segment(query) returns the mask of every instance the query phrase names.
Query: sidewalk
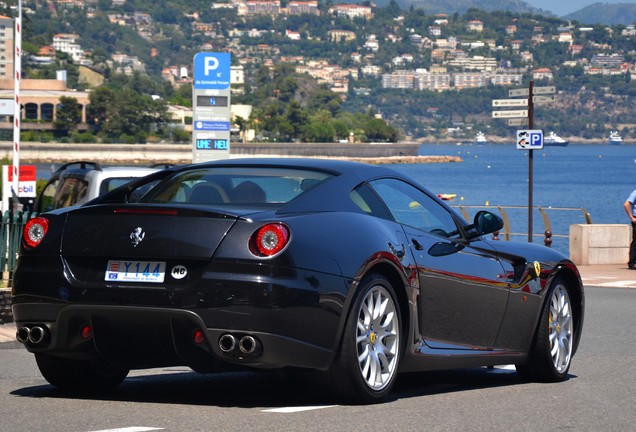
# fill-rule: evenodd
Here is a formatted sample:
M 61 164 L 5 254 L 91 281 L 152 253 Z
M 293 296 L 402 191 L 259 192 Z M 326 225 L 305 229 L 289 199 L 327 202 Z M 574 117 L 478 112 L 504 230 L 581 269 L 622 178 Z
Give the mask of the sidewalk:
M 625 288 L 636 288 L 636 270 L 629 270 L 626 264 L 603 264 L 582 266 L 578 266 L 585 288 L 594 287 Z
M 606 265 L 598 265 L 578 266 L 585 288 L 597 287 L 602 288 L 629 288 L 636 289 L 636 270 L 629 270 L 626 264 L 608 264 Z M 15 341 L 16 328 L 14 323 L 0 324 L 0 343 L 5 342 Z

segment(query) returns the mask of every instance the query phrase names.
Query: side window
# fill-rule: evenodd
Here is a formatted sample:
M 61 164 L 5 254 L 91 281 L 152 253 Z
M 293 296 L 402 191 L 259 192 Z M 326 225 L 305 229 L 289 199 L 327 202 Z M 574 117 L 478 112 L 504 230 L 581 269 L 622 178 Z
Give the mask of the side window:
M 39 214 L 40 213 L 48 211 L 55 209 L 55 197 L 56 191 L 58 187 L 59 179 L 57 179 L 50 183 L 45 187 L 41 193 L 39 200 L 38 207 L 36 210 Z
M 54 200 L 54 207 L 59 208 L 71 206 L 76 204 L 86 197 L 88 189 L 88 184 L 86 181 L 74 178 L 64 178 L 59 188 Z
M 380 200 L 377 195 L 367 183 L 357 186 L 350 194 L 351 200 L 364 212 L 370 215 L 389 220 L 394 220 L 394 217 L 388 212 L 386 207 Z
M 400 223 L 440 236 L 453 238 L 457 238 L 459 235 L 455 221 L 451 213 L 432 198 L 420 190 L 409 184 L 395 179 L 381 179 L 371 182 L 371 186 L 384 202 L 394 219 Z

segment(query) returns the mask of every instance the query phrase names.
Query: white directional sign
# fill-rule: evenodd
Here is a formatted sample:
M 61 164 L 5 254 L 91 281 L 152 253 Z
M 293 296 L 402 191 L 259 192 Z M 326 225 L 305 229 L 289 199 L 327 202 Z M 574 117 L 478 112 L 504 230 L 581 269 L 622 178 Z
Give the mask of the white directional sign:
M 541 95 L 552 94 L 556 93 L 556 86 L 546 86 L 544 87 L 533 87 L 533 95 Z M 509 90 L 509 97 L 524 96 L 529 96 L 529 91 L 528 87 L 523 89 L 515 89 Z
M 512 110 L 508 111 L 492 111 L 492 118 L 509 118 L 528 117 L 528 110 Z
M 528 100 L 526 99 L 496 99 L 492 101 L 492 106 L 495 107 L 517 107 L 528 106 Z
M 543 147 L 543 130 L 532 130 L 517 130 L 516 137 L 516 145 L 517 149 L 527 150 L 542 149 Z
M 528 96 L 529 94 L 529 89 L 525 88 L 526 89 L 515 89 L 509 90 L 509 97 L 524 96 Z
M 533 103 L 538 104 L 551 103 L 556 101 L 556 97 L 557 96 L 554 95 L 550 96 L 533 96 Z M 526 100 L 528 99 L 524 99 L 522 100 Z
M 527 118 L 515 118 L 511 119 L 508 119 L 507 122 L 508 126 L 524 126 L 529 124 L 529 119 Z
M 554 86 L 546 86 L 544 87 L 534 87 L 533 90 L 533 95 L 539 95 L 552 94 L 556 93 L 556 87 Z

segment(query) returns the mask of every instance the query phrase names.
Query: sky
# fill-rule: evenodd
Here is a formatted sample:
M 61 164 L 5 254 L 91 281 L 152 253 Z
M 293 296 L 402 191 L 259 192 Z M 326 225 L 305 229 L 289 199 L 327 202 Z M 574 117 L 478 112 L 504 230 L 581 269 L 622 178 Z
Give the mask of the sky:
M 636 0 L 524 0 L 533 6 L 549 11 L 558 16 L 562 16 L 579 10 L 593 3 L 608 3 L 612 4 L 621 3 L 636 3 Z

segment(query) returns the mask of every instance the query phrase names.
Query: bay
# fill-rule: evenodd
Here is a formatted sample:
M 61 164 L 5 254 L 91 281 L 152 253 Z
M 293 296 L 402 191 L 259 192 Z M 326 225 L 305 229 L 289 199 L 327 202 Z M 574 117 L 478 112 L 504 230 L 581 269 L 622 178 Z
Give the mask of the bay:
M 552 247 L 569 256 L 569 225 L 587 223 L 582 209 L 586 210 L 595 224 L 629 224 L 623 204 L 631 191 L 636 189 L 636 146 L 628 145 L 615 146 L 586 144 L 572 145 L 564 147 L 548 147 L 533 151 L 533 206 L 545 207 L 552 226 L 553 240 Z M 392 165 L 392 168 L 413 178 L 435 193 L 456 194 L 455 198 L 447 202 L 452 206 L 477 206 L 485 209 L 500 206 L 518 206 L 523 208 L 505 210 L 510 219 L 511 231 L 520 235 L 512 236 L 511 240 L 527 241 L 528 224 L 529 154 L 528 150 L 518 150 L 514 144 L 467 145 L 435 144 L 424 144 L 419 150 L 420 155 L 458 155 L 464 161 L 457 163 Z M 533 242 L 543 244 L 545 230 L 542 218 L 538 211 L 533 211 Z M 566 211 L 550 209 L 563 207 L 575 209 Z M 478 209 L 466 209 L 471 217 Z

